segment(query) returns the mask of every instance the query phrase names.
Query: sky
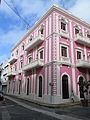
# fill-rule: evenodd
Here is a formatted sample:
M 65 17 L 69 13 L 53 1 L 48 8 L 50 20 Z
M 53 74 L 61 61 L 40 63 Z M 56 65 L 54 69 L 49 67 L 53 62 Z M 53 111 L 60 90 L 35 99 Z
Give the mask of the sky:
M 74 15 L 82 19 L 90 24 L 90 0 L 1 0 L 0 9 L 0 63 L 4 62 L 6 60 L 10 57 L 11 53 L 11 50 L 20 39 L 24 36 L 27 31 L 28 26 L 29 28 L 33 26 L 35 23 L 35 22 L 39 20 L 42 16 L 53 4 L 57 4 L 61 7 L 69 11 Z M 19 13 L 19 15 L 25 20 L 20 19 L 20 17 L 17 17 L 19 16 L 15 14 L 15 12 Z M 27 25 L 28 23 L 29 25 L 29 26 Z

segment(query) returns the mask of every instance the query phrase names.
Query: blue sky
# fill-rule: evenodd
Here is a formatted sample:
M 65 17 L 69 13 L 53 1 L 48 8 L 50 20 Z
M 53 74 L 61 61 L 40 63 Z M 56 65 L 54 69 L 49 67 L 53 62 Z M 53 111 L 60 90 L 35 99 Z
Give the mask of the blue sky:
M 15 45 L 15 43 L 19 41 L 22 36 L 24 35 L 27 30 L 27 26 L 12 10 L 6 5 L 4 1 L 5 1 L 14 9 L 12 2 L 13 1 L 14 5 L 17 9 L 20 15 L 29 23 L 30 27 L 32 27 L 35 23 L 36 21 L 40 19 L 45 12 L 54 4 L 58 4 L 61 7 L 68 10 L 69 11 L 76 16 L 83 19 L 84 20 L 89 23 L 90 23 L 90 12 L 89 14 L 90 8 L 90 0 L 2 0 L 1 2 L 0 9 L 0 63 L 10 57 L 10 54 L 11 50 Z

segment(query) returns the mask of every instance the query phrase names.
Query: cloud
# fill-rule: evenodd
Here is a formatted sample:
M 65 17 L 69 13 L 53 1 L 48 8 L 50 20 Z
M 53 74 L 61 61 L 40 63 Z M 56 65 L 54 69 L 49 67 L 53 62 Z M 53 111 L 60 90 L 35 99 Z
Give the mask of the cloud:
M 75 5 L 70 8 L 69 7 L 69 11 L 70 11 L 76 16 L 83 19 L 84 20 L 90 23 L 90 15 L 89 17 L 90 11 L 90 0 L 77 0 Z

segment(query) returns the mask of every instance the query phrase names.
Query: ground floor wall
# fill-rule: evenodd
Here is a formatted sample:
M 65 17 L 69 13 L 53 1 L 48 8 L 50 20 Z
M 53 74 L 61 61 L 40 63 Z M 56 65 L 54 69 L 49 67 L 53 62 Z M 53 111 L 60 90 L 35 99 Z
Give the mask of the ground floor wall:
M 34 69 L 23 72 L 20 74 L 13 77 L 9 78 L 8 83 L 7 92 L 8 94 L 12 94 L 18 96 L 25 97 L 25 98 L 41 102 L 46 103 L 53 104 L 57 104 L 69 102 L 72 102 L 72 94 L 74 97 L 74 101 L 76 101 L 80 100 L 80 98 L 79 87 L 77 83 L 81 75 L 84 78 L 82 79 L 88 80 L 90 77 L 90 73 L 88 69 L 87 70 L 83 69 L 80 69 L 73 67 L 65 65 L 63 65 L 56 63 L 52 63 L 42 67 L 38 68 L 34 68 Z

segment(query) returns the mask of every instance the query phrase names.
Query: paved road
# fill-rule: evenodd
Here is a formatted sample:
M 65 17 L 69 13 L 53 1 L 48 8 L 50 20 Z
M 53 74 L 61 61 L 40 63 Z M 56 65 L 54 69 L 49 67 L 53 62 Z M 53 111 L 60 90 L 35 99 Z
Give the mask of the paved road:
M 39 112 L 33 111 L 24 107 L 21 106 L 14 102 L 10 100 L 7 100 L 6 98 L 6 103 L 4 104 L 5 103 L 0 103 L 0 120 L 59 120 L 55 118 L 41 113 Z
M 0 120 L 67 120 L 65 119 L 70 120 L 90 120 L 90 106 L 88 107 L 77 106 L 69 107 L 54 109 L 55 108 L 49 108 L 37 105 L 24 100 L 14 98 L 10 97 L 9 96 L 7 100 L 6 98 L 6 102 L 5 104 L 1 103 L 0 104 Z

